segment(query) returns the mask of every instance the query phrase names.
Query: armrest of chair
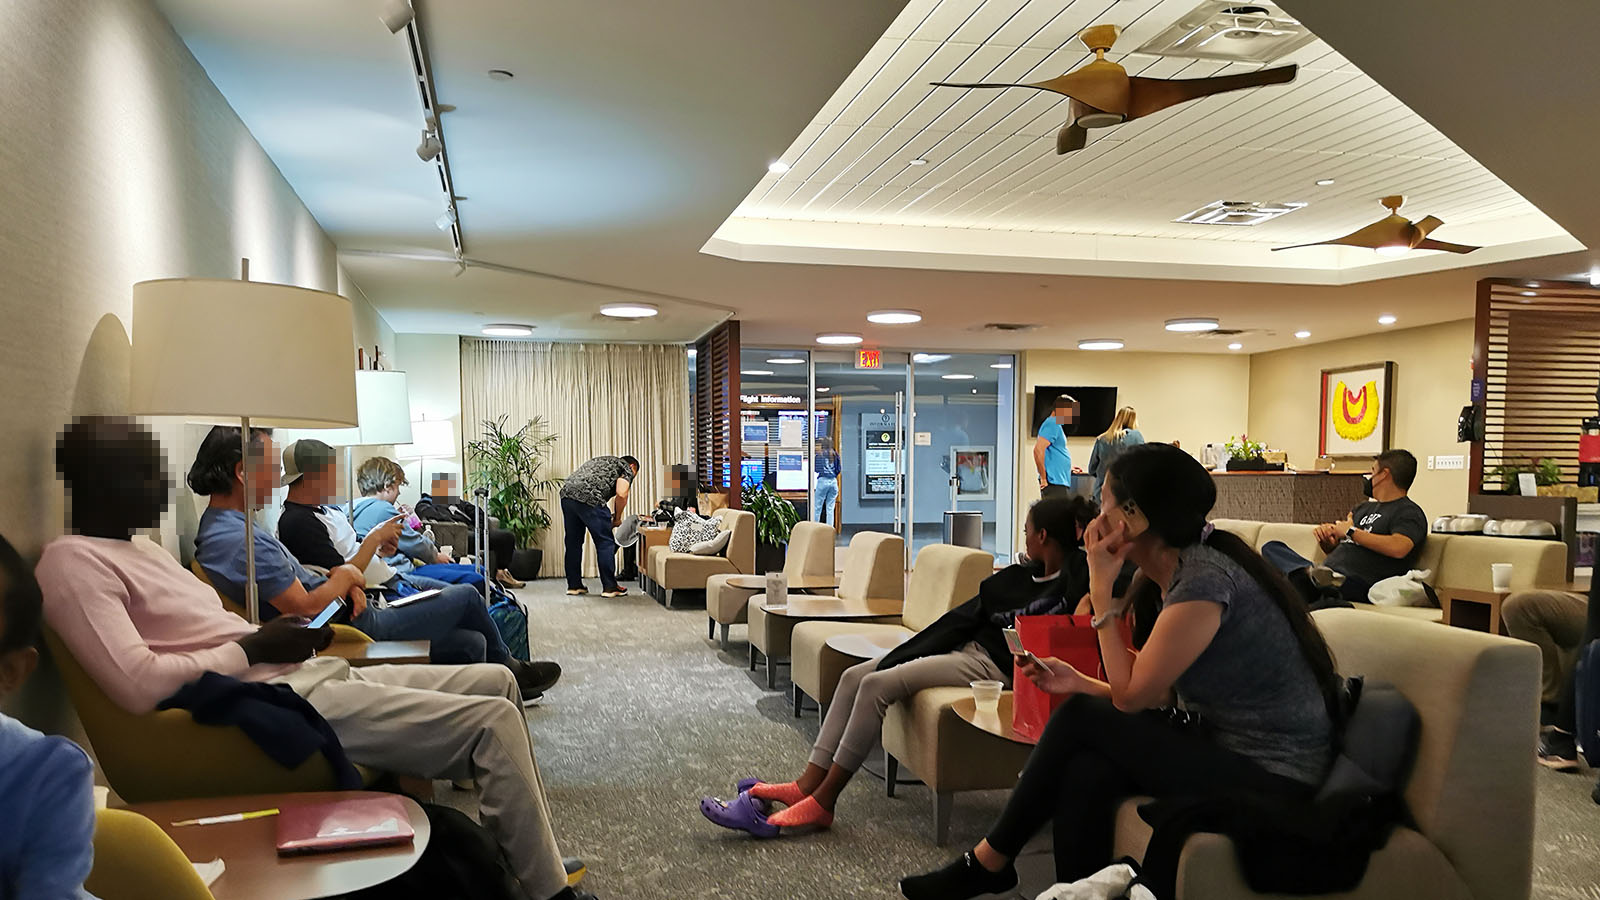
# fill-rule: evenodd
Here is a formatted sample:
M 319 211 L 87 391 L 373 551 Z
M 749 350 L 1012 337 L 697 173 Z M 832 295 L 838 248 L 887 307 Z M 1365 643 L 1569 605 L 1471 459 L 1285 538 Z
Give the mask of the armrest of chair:
M 146 897 L 160 897 L 172 900 L 212 900 L 213 896 L 179 847 L 152 821 L 136 813 L 118 809 L 97 810 L 93 842 L 95 863 L 84 887 L 101 900 L 119 900 Z
M 333 624 L 334 636 L 333 643 L 372 643 L 373 639 L 365 633 L 351 625 L 339 624 Z

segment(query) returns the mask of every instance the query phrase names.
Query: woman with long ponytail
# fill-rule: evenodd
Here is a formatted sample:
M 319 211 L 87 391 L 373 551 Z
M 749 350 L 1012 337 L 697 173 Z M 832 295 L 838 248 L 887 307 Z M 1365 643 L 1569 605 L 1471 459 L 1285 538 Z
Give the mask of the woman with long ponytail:
M 1172 445 L 1150 444 L 1130 449 L 1112 464 L 1101 494 L 1102 512 L 1085 533 L 1094 619 L 1107 678 L 1102 682 L 1054 658 L 1024 668 L 1029 679 L 1048 692 L 1070 696 L 1053 715 L 999 819 L 979 845 L 942 869 L 900 880 L 901 893 L 911 900 L 958 900 L 1011 890 L 1018 880 L 1012 862 L 1028 839 L 1052 821 L 1057 881 L 1116 880 L 1123 891 L 1136 873 L 1125 865 L 1097 875 L 1111 863 L 1114 815 L 1121 800 L 1131 796 L 1205 796 L 1243 792 L 1307 799 L 1320 785 L 1333 758 L 1342 686 L 1330 651 L 1289 582 L 1237 536 L 1211 528 L 1206 519 L 1217 497 L 1212 477 L 1194 459 Z M 1110 586 L 1127 559 L 1161 591 L 1161 612 L 1137 656 L 1124 645 L 1114 620 L 1123 611 Z

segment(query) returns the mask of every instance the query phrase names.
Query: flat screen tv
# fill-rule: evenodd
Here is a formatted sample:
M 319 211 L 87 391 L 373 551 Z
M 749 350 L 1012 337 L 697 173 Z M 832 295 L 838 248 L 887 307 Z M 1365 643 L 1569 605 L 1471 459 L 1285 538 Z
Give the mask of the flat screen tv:
M 1055 399 L 1062 394 L 1069 394 L 1079 402 L 1079 413 L 1074 424 L 1063 427 L 1067 436 L 1097 436 L 1109 428 L 1117 409 L 1117 388 L 1098 386 L 1041 386 L 1034 387 L 1034 397 L 1031 424 L 1033 434 L 1037 435 L 1039 427 L 1052 412 Z

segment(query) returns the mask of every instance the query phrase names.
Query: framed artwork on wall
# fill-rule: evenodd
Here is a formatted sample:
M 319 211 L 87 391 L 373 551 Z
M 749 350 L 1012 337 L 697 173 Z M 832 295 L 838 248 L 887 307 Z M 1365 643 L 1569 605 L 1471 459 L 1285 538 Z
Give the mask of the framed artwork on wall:
M 1361 365 L 1322 370 L 1320 387 L 1319 456 L 1342 457 L 1372 457 L 1391 449 L 1395 362 L 1376 362 Z
M 950 470 L 957 479 L 957 498 L 971 500 L 994 500 L 994 445 L 952 445 L 950 449 Z

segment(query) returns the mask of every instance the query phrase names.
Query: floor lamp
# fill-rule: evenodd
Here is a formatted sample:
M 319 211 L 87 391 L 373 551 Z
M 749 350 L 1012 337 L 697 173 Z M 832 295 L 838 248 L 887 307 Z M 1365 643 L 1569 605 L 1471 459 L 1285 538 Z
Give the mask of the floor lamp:
M 259 600 L 255 574 L 253 491 L 249 447 L 251 427 L 325 428 L 357 425 L 357 394 L 349 357 L 355 344 L 350 303 L 337 294 L 285 285 L 229 280 L 185 278 L 140 282 L 133 286 L 130 412 L 135 415 L 183 417 L 190 420 L 240 422 L 245 496 L 246 610 L 251 623 L 259 623 Z M 241 268 L 248 278 L 248 259 Z
M 407 378 L 404 372 L 360 370 L 355 372 L 358 415 L 358 427 L 332 430 L 314 436 L 332 446 L 344 448 L 346 460 L 348 504 L 346 509 L 347 517 L 353 521 L 356 486 L 356 473 L 353 462 L 353 448 L 409 444 L 413 441 Z

